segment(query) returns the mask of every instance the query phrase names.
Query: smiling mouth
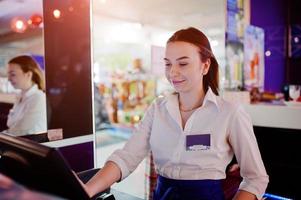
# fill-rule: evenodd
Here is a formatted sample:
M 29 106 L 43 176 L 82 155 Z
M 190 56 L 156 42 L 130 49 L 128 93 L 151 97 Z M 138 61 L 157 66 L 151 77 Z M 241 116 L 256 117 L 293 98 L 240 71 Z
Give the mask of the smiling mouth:
M 181 81 L 176 80 L 172 80 L 172 83 L 175 84 L 179 84 L 185 81 L 186 80 L 179 80 Z

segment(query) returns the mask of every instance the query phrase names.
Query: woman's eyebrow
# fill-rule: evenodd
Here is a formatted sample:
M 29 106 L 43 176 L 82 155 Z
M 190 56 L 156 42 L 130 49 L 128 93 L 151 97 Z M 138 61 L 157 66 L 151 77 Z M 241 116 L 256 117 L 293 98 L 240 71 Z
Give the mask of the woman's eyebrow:
M 189 57 L 185 56 L 175 59 L 178 61 L 184 59 L 189 59 Z M 169 59 L 168 58 L 164 58 L 165 61 L 169 61 Z
M 178 61 L 184 59 L 188 59 L 190 57 L 185 56 L 175 59 Z

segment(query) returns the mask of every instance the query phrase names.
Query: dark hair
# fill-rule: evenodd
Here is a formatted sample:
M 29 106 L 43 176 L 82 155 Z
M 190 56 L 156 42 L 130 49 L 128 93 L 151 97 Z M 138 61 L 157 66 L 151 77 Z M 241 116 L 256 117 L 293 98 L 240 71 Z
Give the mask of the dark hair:
M 208 39 L 205 35 L 204 33 L 197 29 L 192 27 L 186 29 L 182 29 L 176 32 L 171 36 L 167 42 L 167 43 L 180 41 L 185 42 L 192 44 L 196 46 L 200 49 L 200 53 L 202 62 L 205 62 L 209 58 L 211 62 L 208 73 L 204 75 L 203 82 L 203 86 L 206 93 L 207 91 L 209 86 L 216 95 L 218 95 L 219 83 L 218 63 L 214 55 L 213 55 L 211 47 Z
M 32 81 L 37 84 L 37 85 L 39 89 L 44 91 L 45 87 L 44 78 L 43 79 L 43 74 L 39 66 L 34 59 L 30 56 L 25 55 L 21 55 L 13 58 L 7 63 L 12 64 L 18 64 L 21 68 L 21 70 L 25 73 L 31 71 L 33 75 L 32 76 Z

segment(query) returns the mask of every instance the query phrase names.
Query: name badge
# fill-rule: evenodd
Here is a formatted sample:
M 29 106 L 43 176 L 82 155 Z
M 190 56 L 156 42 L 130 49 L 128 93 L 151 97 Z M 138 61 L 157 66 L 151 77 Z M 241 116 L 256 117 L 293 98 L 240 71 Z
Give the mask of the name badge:
M 192 151 L 209 150 L 210 148 L 210 134 L 200 134 L 196 135 L 187 135 L 186 138 L 186 151 Z

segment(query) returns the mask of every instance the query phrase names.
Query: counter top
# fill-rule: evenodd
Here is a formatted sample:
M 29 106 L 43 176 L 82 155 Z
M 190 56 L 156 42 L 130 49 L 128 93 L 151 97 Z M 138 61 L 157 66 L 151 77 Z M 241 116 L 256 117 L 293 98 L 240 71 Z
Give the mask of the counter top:
M 277 128 L 297 129 L 301 129 L 301 106 L 288 106 L 284 105 L 262 104 L 244 104 L 244 106 L 246 110 L 250 115 L 254 126 L 270 127 Z
M 128 194 L 118 191 L 114 189 L 111 189 L 111 192 L 114 196 L 116 200 L 142 200 L 142 199 Z

